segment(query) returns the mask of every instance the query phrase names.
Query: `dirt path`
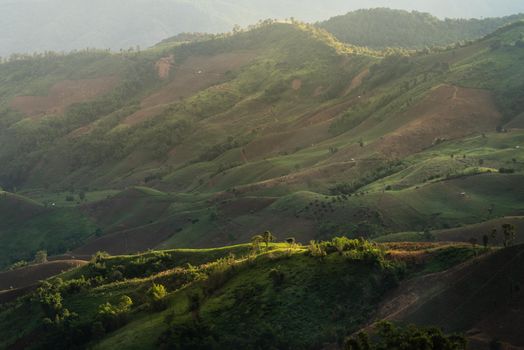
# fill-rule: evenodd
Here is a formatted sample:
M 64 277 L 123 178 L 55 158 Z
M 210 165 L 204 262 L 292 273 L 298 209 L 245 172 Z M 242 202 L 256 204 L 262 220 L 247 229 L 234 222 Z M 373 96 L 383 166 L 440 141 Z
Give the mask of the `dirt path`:
M 352 79 L 351 83 L 350 84 L 346 90 L 343 95 L 347 95 L 362 85 L 363 80 L 369 75 L 369 69 L 365 69 Z

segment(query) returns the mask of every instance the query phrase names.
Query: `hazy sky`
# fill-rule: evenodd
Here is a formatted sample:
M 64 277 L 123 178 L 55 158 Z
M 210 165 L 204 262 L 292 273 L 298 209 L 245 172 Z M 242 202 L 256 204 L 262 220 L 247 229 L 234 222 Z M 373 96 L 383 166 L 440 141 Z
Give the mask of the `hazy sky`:
M 260 19 L 293 17 L 307 21 L 318 21 L 353 10 L 364 8 L 385 7 L 428 12 L 440 17 L 492 17 L 524 12 L 524 0 L 0 0 L 0 56 L 5 56 L 15 52 L 67 51 L 89 47 L 118 49 L 138 45 L 145 47 L 150 46 L 166 38 L 182 32 L 221 32 L 230 30 L 234 24 L 246 25 L 254 23 Z

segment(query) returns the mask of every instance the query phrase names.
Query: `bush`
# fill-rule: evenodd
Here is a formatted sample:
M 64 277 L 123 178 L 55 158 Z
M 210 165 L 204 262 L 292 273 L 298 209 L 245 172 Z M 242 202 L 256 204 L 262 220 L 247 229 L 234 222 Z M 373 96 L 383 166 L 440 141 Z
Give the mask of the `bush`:
M 234 273 L 235 260 L 233 256 L 228 256 L 230 257 L 219 259 L 209 267 L 208 276 L 204 283 L 204 291 L 207 296 L 212 295 L 216 291 L 222 287 L 231 278 Z
M 127 323 L 128 319 L 128 315 L 130 311 L 133 304 L 132 299 L 128 296 L 125 295 L 120 298 L 119 304 L 115 305 L 108 302 L 103 304 L 99 306 L 97 316 L 97 320 L 103 324 L 105 330 L 110 331 L 115 330 L 121 327 Z
M 166 309 L 167 308 L 167 304 L 165 298 L 167 296 L 167 292 L 166 288 L 162 285 L 153 283 L 152 287 L 149 289 L 147 294 L 150 301 L 151 306 L 153 310 L 157 311 L 161 311 Z
M 323 245 L 322 244 L 315 241 L 310 241 L 310 243 L 307 247 L 310 255 L 314 257 L 316 257 L 322 260 L 326 255 L 327 257 L 327 253 Z
M 434 328 L 419 328 L 415 326 L 411 326 L 404 328 L 399 328 L 389 322 L 382 322 L 377 325 L 378 331 L 378 335 L 372 342 L 367 334 L 362 332 L 346 341 L 345 350 L 364 350 L 407 349 L 444 350 L 465 350 L 467 346 L 467 341 L 463 336 L 455 335 L 445 335 L 440 329 Z

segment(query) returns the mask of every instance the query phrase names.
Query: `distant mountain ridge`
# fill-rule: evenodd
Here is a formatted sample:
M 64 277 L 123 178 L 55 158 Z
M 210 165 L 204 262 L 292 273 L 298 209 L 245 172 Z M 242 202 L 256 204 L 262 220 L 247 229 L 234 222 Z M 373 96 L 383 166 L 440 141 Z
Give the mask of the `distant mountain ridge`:
M 0 33 L 0 56 L 8 56 L 13 53 L 28 53 L 50 51 L 69 51 L 78 49 L 95 48 L 119 50 L 137 46 L 148 47 L 168 37 L 184 32 L 203 32 L 216 33 L 230 31 L 236 24 L 246 26 L 268 18 L 285 18 L 294 17 L 305 22 L 313 22 L 326 19 L 355 9 L 384 6 L 405 9 L 415 9 L 433 14 L 440 17 L 478 17 L 484 15 L 495 16 L 520 12 L 524 12 L 524 5 L 502 0 L 489 0 L 475 1 L 473 6 L 467 6 L 469 1 L 462 1 L 458 4 L 449 0 L 416 2 L 407 0 L 359 0 L 350 2 L 343 0 L 325 0 L 321 2 L 310 0 L 288 0 L 284 2 L 276 0 L 200 0 L 196 1 L 182 0 L 114 0 L 110 1 L 94 0 L 87 1 L 81 0 L 0 0 Z M 485 21 L 478 21 L 479 26 L 486 26 L 480 34 L 486 34 L 500 25 L 485 25 Z M 337 31 L 342 40 L 345 25 Z M 338 27 L 340 17 L 331 21 Z M 368 19 L 364 17 L 357 23 L 367 23 Z M 368 43 L 357 43 L 377 47 L 374 42 Z M 395 33 L 402 29 L 393 29 L 391 33 Z M 452 37 L 464 40 L 461 35 Z M 394 23 L 402 24 L 398 18 Z
M 498 18 L 474 19 L 449 19 L 441 20 L 430 14 L 414 11 L 395 10 L 386 8 L 378 8 L 366 10 L 359 10 L 340 16 L 336 16 L 318 25 L 330 32 L 341 41 L 351 44 L 376 48 L 394 47 L 415 48 L 422 48 L 426 46 L 444 46 L 457 42 L 477 39 L 489 34 L 502 26 L 524 19 L 524 14 L 520 14 Z

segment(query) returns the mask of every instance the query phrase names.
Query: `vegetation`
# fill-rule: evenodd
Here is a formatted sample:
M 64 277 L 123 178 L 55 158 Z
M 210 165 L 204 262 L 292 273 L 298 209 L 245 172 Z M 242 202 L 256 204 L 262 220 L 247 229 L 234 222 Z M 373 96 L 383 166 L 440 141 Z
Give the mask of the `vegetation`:
M 429 14 L 412 11 L 394 10 L 386 8 L 376 8 L 351 12 L 345 15 L 334 17 L 324 22 L 319 23 L 319 26 L 334 34 L 341 41 L 357 45 L 375 48 L 400 47 L 411 49 L 422 49 L 435 46 L 445 46 L 461 42 L 478 39 L 493 32 L 503 26 L 523 19 L 523 15 L 516 15 L 500 18 L 472 19 L 468 20 L 447 18 L 443 21 Z M 373 28 L 372 32 L 367 28 Z
M 388 322 L 382 322 L 377 325 L 379 340 L 370 342 L 370 337 L 365 333 L 361 333 L 347 341 L 345 346 L 347 350 L 362 350 L 366 349 L 375 350 L 398 349 L 431 349 L 454 350 L 465 350 L 467 347 L 467 340 L 462 336 L 457 335 L 445 336 L 441 330 L 434 328 L 420 328 L 413 326 L 402 328 L 396 326 Z
M 523 45 L 524 25 L 519 21 L 473 42 L 412 52 L 402 49 L 376 49 L 341 43 L 326 30 L 294 20 L 285 21 L 265 20 L 251 27 L 220 35 L 186 35 L 166 41 L 151 49 L 114 53 L 90 50 L 69 54 L 17 55 L 0 64 L 0 183 L 0 239 L 0 265 L 6 291 L 0 291 L 0 347 L 105 349 L 192 348 L 298 349 L 319 348 L 334 344 L 373 349 L 412 347 L 463 349 L 463 337 L 449 336 L 433 328 L 403 328 L 383 323 L 377 336 L 347 338 L 373 321 L 375 316 L 402 308 L 396 315 L 407 324 L 436 325 L 448 331 L 467 332 L 491 315 L 502 315 L 519 302 L 521 232 L 524 172 L 522 117 Z M 55 265 L 55 259 L 80 266 L 39 284 L 40 272 Z M 434 311 L 456 301 L 463 292 L 470 296 L 449 312 Z M 12 277 L 24 276 L 27 287 L 13 288 Z M 450 27 L 494 22 L 447 21 Z M 412 13 L 424 26 L 434 19 Z M 417 40 L 418 24 L 409 29 Z M 498 328 L 481 331 L 497 335 Z M 465 287 L 462 278 L 477 287 Z

